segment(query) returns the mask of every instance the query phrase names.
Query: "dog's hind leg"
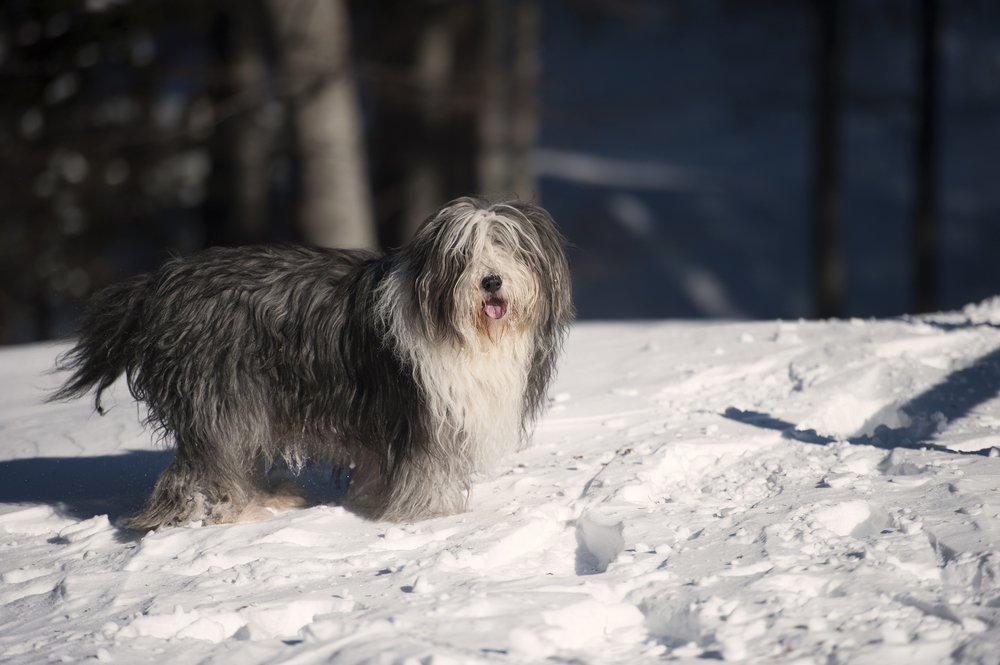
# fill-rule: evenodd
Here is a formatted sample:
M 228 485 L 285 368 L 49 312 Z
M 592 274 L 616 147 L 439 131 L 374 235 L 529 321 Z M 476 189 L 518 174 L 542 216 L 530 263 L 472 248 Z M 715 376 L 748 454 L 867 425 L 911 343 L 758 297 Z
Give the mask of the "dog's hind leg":
M 205 451 L 203 446 L 189 446 L 180 441 L 176 456 L 159 478 L 143 510 L 126 522 L 129 528 L 142 531 L 200 521 L 206 524 L 234 523 L 244 517 L 244 511 L 260 496 L 265 495 L 263 464 L 255 454 L 248 460 L 237 460 L 233 454 L 227 460 L 218 446 L 214 448 L 215 457 L 191 455 L 191 449 Z

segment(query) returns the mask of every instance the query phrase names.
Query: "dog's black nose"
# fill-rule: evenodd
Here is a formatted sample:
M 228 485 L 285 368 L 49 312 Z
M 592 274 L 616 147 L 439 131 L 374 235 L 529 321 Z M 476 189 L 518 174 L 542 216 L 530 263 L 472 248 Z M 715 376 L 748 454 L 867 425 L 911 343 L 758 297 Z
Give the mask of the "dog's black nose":
M 481 283 L 482 288 L 489 293 L 495 293 L 502 287 L 502 278 L 498 275 L 493 275 L 489 275 L 484 278 Z

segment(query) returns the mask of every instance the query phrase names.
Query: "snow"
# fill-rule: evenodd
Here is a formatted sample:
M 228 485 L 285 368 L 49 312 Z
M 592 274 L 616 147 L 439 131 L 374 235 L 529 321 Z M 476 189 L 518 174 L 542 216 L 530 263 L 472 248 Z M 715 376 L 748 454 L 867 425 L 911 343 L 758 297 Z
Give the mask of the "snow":
M 43 405 L 41 398 L 59 379 L 46 372 L 62 346 L 38 345 L 0 350 L 0 661 L 14 664 L 85 661 L 133 663 L 420 663 L 559 662 L 604 663 L 734 661 L 789 663 L 997 663 L 1000 638 L 1000 299 L 928 318 L 841 321 L 580 323 L 572 331 L 550 402 L 531 445 L 476 482 L 471 509 L 464 514 L 411 524 L 370 523 L 332 504 L 290 511 L 254 523 L 168 529 L 138 537 L 115 528 L 116 521 L 139 505 L 171 454 L 138 425 L 139 411 L 118 384 L 108 416 L 96 416 L 86 401 Z

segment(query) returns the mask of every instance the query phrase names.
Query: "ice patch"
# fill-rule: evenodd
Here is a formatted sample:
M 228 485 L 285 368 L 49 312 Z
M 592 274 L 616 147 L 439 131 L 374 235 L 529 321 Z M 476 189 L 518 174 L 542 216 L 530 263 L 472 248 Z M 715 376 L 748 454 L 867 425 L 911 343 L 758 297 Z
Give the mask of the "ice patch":
M 0 515 L 0 533 L 24 535 L 39 535 L 56 532 L 62 528 L 75 524 L 75 520 L 59 516 L 56 510 L 50 506 L 33 506 L 33 507 L 17 510 Z
M 561 648 L 586 648 L 609 637 L 614 637 L 618 641 L 639 641 L 645 635 L 641 627 L 644 621 L 644 616 L 635 606 L 625 603 L 611 603 L 588 599 L 571 605 L 542 613 L 542 618 L 551 629 L 545 631 L 545 637 Z
M 36 596 L 52 593 L 55 588 L 52 581 L 40 577 L 17 583 L 5 584 L 0 593 L 0 607 L 18 600 L 32 596 Z
M 990 604 L 995 607 L 1000 606 L 1000 550 L 982 553 L 970 552 L 956 553 L 946 564 L 943 571 L 943 576 L 946 582 L 954 588 L 963 588 L 968 589 L 975 593 L 984 595 Z
M 781 594 L 811 598 L 821 597 L 830 593 L 838 585 L 827 576 L 790 573 L 779 573 L 766 576 L 753 583 L 753 587 L 758 590 L 774 594 Z
M 891 430 L 900 430 L 911 427 L 913 423 L 909 415 L 902 411 L 897 404 L 893 403 L 883 407 L 870 416 L 854 435 L 873 436 L 878 438 L 884 429 Z
M 771 561 L 760 561 L 749 565 L 735 566 L 717 573 L 721 577 L 747 577 L 765 573 L 773 569 L 774 565 Z
M 187 612 L 179 604 L 171 614 L 149 615 L 142 615 L 135 618 L 131 623 L 120 630 L 118 635 L 123 638 L 150 637 L 165 639 L 176 636 L 179 632 L 199 619 L 201 614 L 196 611 Z
M 880 358 L 887 359 L 902 358 L 914 360 L 934 369 L 946 370 L 950 367 L 951 362 L 947 355 L 942 355 L 942 350 L 947 349 L 970 339 L 969 335 L 959 332 L 946 335 L 940 333 L 933 335 L 906 338 L 882 343 L 875 348 L 876 355 Z
M 247 608 L 239 611 L 239 615 L 244 621 L 244 626 L 239 629 L 247 638 L 256 640 L 263 639 L 298 637 L 302 628 L 313 622 L 316 617 L 335 613 L 340 614 L 351 612 L 355 607 L 355 602 L 350 599 L 335 598 L 308 598 L 296 600 L 286 603 L 273 603 L 267 605 Z
M 617 495 L 623 500 L 637 505 L 650 506 L 656 504 L 657 498 L 652 489 L 647 483 L 643 482 L 628 484 L 620 489 Z
M 452 528 L 438 529 L 426 529 L 416 526 L 390 526 L 385 532 L 382 539 L 373 544 L 373 549 L 390 550 L 400 550 L 405 551 L 418 549 L 430 543 L 445 540 L 455 533 L 456 529 Z
M 908 665 L 935 665 L 952 661 L 954 646 L 951 640 L 917 640 L 904 644 L 879 643 L 868 645 L 851 657 L 851 665 L 885 665 L 889 663 L 904 663 Z
M 59 540 L 67 544 L 85 541 L 100 534 L 111 536 L 112 528 L 107 515 L 101 515 L 75 523 L 65 527 L 60 530 L 58 536 Z
M 205 612 L 195 609 L 188 611 L 178 605 L 172 613 L 140 615 L 116 634 L 123 638 L 152 637 L 162 639 L 187 638 L 213 642 L 220 642 L 231 637 L 247 640 L 254 640 L 297 637 L 304 626 L 310 625 L 317 616 L 351 611 L 354 607 L 353 600 L 338 598 L 307 598 L 284 603 L 276 603 L 249 606 L 235 611 L 224 612 Z
M 830 399 L 818 410 L 801 420 L 796 427 L 800 430 L 814 430 L 821 433 L 846 438 L 861 435 L 872 435 L 880 424 L 895 429 L 909 424 L 894 406 L 886 406 L 884 397 L 866 397 L 846 392 Z
M 41 569 L 29 566 L 7 571 L 0 574 L 0 582 L 7 584 L 16 584 L 54 573 L 56 569 Z
M 610 520 L 595 514 L 591 510 L 583 513 L 577 521 L 576 532 L 578 546 L 577 553 L 577 574 L 586 574 L 603 573 L 624 549 L 623 522 Z
M 560 650 L 575 651 L 598 651 L 606 644 L 633 644 L 642 642 L 647 635 L 643 625 L 645 617 L 634 605 L 617 602 L 601 602 L 590 598 L 540 613 L 543 624 L 540 628 L 519 627 L 511 630 L 508 637 L 511 651 L 517 658 L 517 662 L 531 662 L 543 660 L 554 655 Z
M 821 527 L 839 536 L 865 537 L 878 533 L 888 522 L 887 517 L 882 511 L 874 508 L 868 501 L 859 499 L 834 504 L 813 509 L 810 516 L 813 521 Z
M 906 453 L 900 449 L 894 449 L 883 460 L 878 466 L 878 470 L 885 475 L 890 476 L 916 476 L 927 473 L 930 469 L 925 465 L 916 464 L 906 459 Z
M 547 519 L 534 519 L 527 524 L 504 537 L 485 553 L 486 565 L 491 567 L 503 565 L 529 553 L 543 549 L 559 529 L 558 525 L 554 521 Z

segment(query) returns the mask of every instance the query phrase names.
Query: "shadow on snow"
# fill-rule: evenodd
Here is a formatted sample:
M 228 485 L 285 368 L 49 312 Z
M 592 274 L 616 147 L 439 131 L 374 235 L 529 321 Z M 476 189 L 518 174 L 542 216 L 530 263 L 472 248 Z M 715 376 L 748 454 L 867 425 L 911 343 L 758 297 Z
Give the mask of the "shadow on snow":
M 60 514 L 77 519 L 85 519 L 106 513 L 112 522 L 139 510 L 151 491 L 157 478 L 173 457 L 173 450 L 151 451 L 142 450 L 122 454 L 86 457 L 44 457 L 0 461 L 0 503 L 23 504 L 45 504 L 54 506 Z
M 121 525 L 121 519 L 139 511 L 150 494 L 158 477 L 174 457 L 173 448 L 162 450 L 134 450 L 121 454 L 85 457 L 44 457 L 0 461 L 0 504 L 30 504 L 52 505 L 60 515 L 80 520 L 104 514 L 123 534 L 132 533 Z M 303 468 L 292 471 L 278 464 L 268 474 L 279 474 L 301 486 L 309 505 L 340 502 L 346 492 L 349 477 L 346 471 L 325 465 L 306 464 Z
M 794 424 L 760 412 L 746 411 L 730 407 L 722 415 L 727 418 L 745 424 L 778 431 L 786 438 L 806 443 L 823 445 L 845 440 L 850 443 L 887 448 L 920 448 L 956 454 L 988 455 L 993 447 L 972 451 L 954 450 L 935 442 L 939 429 L 940 413 L 948 424 L 966 417 L 973 409 L 1000 394 L 1000 347 L 979 358 L 967 367 L 951 372 L 944 380 L 912 398 L 898 408 L 910 419 L 910 426 L 895 428 L 880 425 L 872 435 L 858 435 L 844 439 L 819 433 L 814 430 L 798 430 Z

